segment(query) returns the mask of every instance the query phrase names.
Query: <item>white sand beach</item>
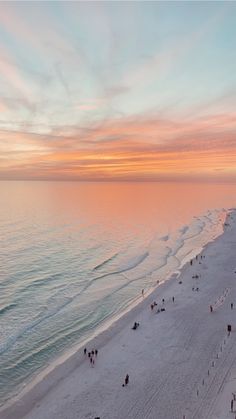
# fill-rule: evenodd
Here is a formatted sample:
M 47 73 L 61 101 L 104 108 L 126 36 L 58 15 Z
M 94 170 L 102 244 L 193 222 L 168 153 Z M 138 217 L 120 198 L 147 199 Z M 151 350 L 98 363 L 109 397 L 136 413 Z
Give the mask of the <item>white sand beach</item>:
M 92 367 L 82 348 L 70 358 L 18 398 L 13 405 L 0 412 L 1 419 L 93 419 L 97 417 L 101 419 L 229 419 L 234 419 L 236 414 L 230 411 L 232 394 L 236 389 L 236 220 L 235 210 L 227 218 L 224 234 L 206 246 L 201 255 L 193 259 L 193 264 L 187 263 L 183 268 L 180 276 L 173 278 L 161 285 L 138 305 L 116 322 L 113 326 L 86 345 L 88 350 L 99 349 L 95 363 Z M 127 372 L 130 378 L 129 385 L 122 387 Z M 135 320 L 141 325 L 135 330 L 131 330 Z M 232 324 L 232 331 L 228 337 L 227 327 Z M 158 302 L 152 311 L 150 306 L 153 301 Z M 210 304 L 214 311 L 210 313 Z M 162 307 L 166 310 L 158 313 Z M 236 412 L 236 400 L 233 407 Z

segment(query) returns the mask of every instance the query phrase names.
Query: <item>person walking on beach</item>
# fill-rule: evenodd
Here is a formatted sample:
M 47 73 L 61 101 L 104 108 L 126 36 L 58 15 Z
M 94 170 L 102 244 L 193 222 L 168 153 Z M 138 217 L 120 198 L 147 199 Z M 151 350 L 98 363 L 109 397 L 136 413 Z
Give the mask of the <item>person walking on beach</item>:
M 214 306 L 210 305 L 210 310 L 211 314 L 213 311 L 213 307 Z
M 128 385 L 129 381 L 129 376 L 130 375 L 126 374 L 125 381 L 122 385 L 122 387 L 126 387 L 124 386 Z
M 142 289 L 142 297 L 144 297 L 144 289 Z
M 98 350 L 96 348 L 95 350 L 95 356 L 97 357 L 98 354 Z
M 84 348 L 84 354 L 85 356 L 87 352 L 87 348 Z
M 231 303 L 231 311 L 233 308 L 233 303 Z
M 232 398 L 231 403 L 231 412 L 233 412 L 233 410 L 234 400 Z
M 174 303 L 175 299 L 174 295 L 172 298 L 172 302 Z
M 227 328 L 228 335 L 229 337 L 232 330 L 232 328 L 230 324 L 226 326 L 228 327 Z

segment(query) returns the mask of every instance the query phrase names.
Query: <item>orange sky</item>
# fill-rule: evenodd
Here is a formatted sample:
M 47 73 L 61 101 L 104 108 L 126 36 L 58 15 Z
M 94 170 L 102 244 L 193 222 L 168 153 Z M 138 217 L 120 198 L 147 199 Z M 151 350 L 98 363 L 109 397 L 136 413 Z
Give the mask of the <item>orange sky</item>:
M 74 127 L 59 129 L 49 135 L 7 131 L 1 130 L 2 146 L 0 176 L 4 178 L 19 179 L 68 179 L 91 180 L 134 180 L 195 179 L 215 179 L 236 180 L 236 140 L 235 136 L 236 126 L 236 114 L 225 114 L 195 119 L 172 121 L 156 119 L 154 117 L 150 120 L 142 118 L 138 120 L 127 118 L 106 122 L 90 129 L 81 130 Z
M 0 2 L 0 179 L 127 180 L 177 180 L 181 179 L 236 180 L 236 57 L 235 53 L 236 25 L 236 2 L 65 2 Z

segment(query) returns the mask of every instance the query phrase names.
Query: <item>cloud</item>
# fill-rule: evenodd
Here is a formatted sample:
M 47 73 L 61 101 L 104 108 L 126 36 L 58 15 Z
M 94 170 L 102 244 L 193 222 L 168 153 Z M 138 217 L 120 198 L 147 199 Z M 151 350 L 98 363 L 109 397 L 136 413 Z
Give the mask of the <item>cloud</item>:
M 70 95 L 70 91 L 69 86 L 65 77 L 63 73 L 62 67 L 60 63 L 58 61 L 54 66 L 56 74 L 57 74 L 58 79 L 62 85 L 65 90 L 66 93 L 69 98 Z
M 113 120 L 91 129 L 66 128 L 60 133 L 58 129 L 48 135 L 43 135 L 31 133 L 3 131 L 0 132 L 0 156 L 8 155 L 0 174 L 1 178 L 5 178 L 9 168 L 14 169 L 16 178 L 24 175 L 28 178 L 42 177 L 66 179 L 114 179 L 133 180 L 142 179 L 185 178 L 189 176 L 197 178 L 218 176 L 236 178 L 235 162 L 236 158 L 236 114 L 223 114 L 190 120 L 173 121 L 155 118 L 150 120 L 143 118 Z

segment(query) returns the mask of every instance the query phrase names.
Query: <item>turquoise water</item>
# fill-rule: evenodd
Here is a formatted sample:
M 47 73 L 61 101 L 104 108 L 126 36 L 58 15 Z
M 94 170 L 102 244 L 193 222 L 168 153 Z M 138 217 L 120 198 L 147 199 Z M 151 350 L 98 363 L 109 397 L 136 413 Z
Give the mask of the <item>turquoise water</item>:
M 36 372 L 48 365 L 58 356 L 91 335 L 97 328 L 118 315 L 140 296 L 141 289 L 150 289 L 180 267 L 191 254 L 221 233 L 226 208 L 236 206 L 236 186 L 220 184 L 133 183 L 19 182 L 0 182 L 0 334 L 0 400 L 1 404 L 18 392 Z

